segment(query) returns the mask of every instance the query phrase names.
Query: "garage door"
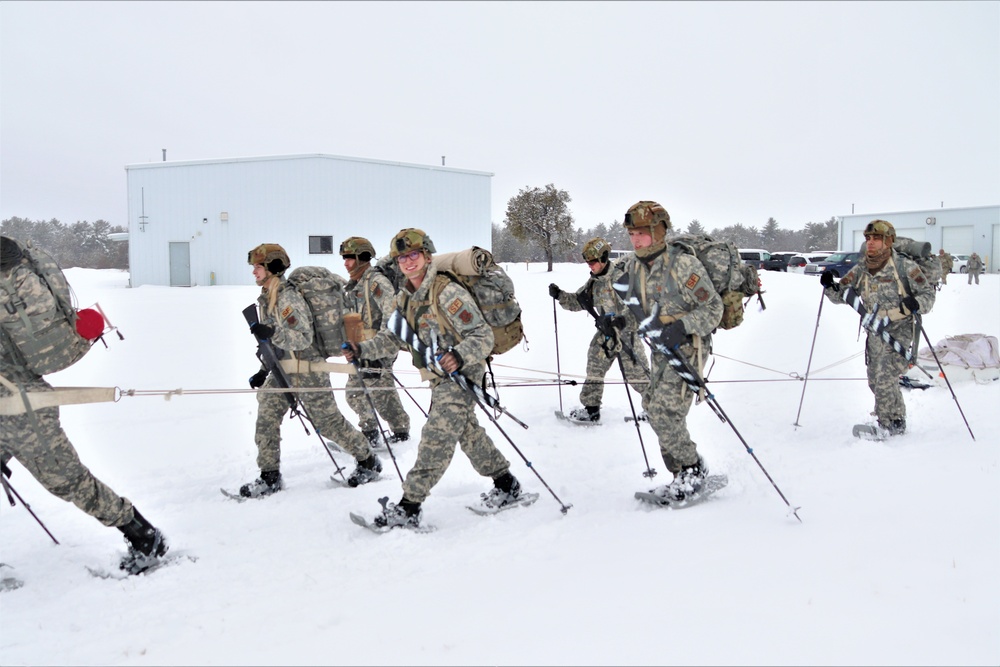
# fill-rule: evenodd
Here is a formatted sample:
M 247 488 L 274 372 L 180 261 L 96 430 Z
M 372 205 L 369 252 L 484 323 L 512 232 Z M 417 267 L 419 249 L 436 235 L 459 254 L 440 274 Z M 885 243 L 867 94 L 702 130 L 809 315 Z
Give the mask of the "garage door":
M 942 247 L 951 254 L 971 254 L 973 251 L 974 233 L 974 229 L 972 225 L 966 226 L 951 226 L 942 228 Z

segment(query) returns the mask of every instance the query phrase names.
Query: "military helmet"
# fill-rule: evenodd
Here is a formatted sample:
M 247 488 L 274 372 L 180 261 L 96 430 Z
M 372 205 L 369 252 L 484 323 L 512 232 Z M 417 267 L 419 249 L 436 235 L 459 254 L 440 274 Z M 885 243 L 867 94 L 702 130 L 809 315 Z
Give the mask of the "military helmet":
M 882 235 L 884 239 L 891 241 L 895 240 L 896 234 L 894 227 L 890 222 L 881 219 L 877 219 L 870 222 L 863 231 L 866 238 L 872 235 Z
M 279 275 L 285 271 L 290 265 L 290 260 L 286 252 L 280 245 L 271 243 L 265 243 L 254 248 L 248 252 L 248 263 L 251 265 L 261 264 L 272 274 Z
M 390 248 L 390 257 L 394 259 L 401 255 L 407 254 L 415 250 L 421 250 L 428 254 L 436 253 L 436 249 L 430 237 L 422 230 L 414 228 L 408 228 L 400 231 L 392 240 Z
M 627 229 L 646 227 L 654 228 L 661 223 L 669 230 L 671 226 L 669 214 L 661 205 L 653 201 L 640 201 L 629 208 L 625 215 L 623 226 Z
M 607 263 L 610 252 L 610 244 L 604 239 L 600 237 L 596 237 L 586 242 L 582 251 L 582 255 L 585 261 L 598 261 L 602 263 Z
M 340 246 L 339 253 L 342 257 L 347 256 L 353 256 L 363 262 L 370 261 L 375 255 L 375 251 L 370 241 L 362 237 L 350 237 L 343 242 Z M 367 253 L 367 257 L 363 256 Z

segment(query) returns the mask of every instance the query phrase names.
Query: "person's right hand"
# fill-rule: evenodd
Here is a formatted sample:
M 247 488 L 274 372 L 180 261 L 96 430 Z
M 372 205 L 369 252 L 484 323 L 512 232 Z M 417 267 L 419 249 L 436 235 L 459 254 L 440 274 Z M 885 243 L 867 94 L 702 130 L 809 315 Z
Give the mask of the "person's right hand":
M 551 283 L 548 288 L 550 296 L 554 299 L 558 299 L 561 295 L 562 291 L 555 283 Z

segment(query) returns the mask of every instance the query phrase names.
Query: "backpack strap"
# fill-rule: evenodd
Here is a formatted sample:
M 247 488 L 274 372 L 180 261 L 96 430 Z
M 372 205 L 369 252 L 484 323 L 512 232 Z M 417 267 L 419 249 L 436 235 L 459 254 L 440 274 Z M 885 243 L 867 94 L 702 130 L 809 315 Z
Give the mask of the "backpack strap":
M 452 333 L 458 342 L 461 342 L 462 337 L 455 327 L 451 323 L 448 318 L 443 316 L 440 310 L 439 301 L 439 297 L 445 286 L 451 282 L 459 282 L 453 275 L 447 272 L 439 271 L 434 280 L 428 292 L 430 301 L 430 307 L 437 321 L 442 328 Z

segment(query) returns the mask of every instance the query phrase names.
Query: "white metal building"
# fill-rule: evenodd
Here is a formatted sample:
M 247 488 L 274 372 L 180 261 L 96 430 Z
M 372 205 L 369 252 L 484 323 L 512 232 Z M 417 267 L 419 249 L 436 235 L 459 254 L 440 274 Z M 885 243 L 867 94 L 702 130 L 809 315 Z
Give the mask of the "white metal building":
M 338 251 L 341 241 L 353 235 L 370 239 L 380 257 L 388 253 L 390 239 L 402 228 L 413 227 L 425 230 L 441 253 L 473 246 L 491 248 L 491 173 L 319 154 L 296 155 L 135 164 L 126 166 L 129 226 L 129 262 L 132 285 L 253 285 L 247 252 L 260 243 L 280 243 L 288 252 L 293 267 L 318 264 L 346 276 Z
M 1000 205 L 959 208 L 944 208 L 891 213 L 853 214 L 840 217 L 838 249 L 860 249 L 864 242 L 863 231 L 868 223 L 875 219 L 882 219 L 891 222 L 896 229 L 897 235 L 931 243 L 934 253 L 943 248 L 952 255 L 977 253 L 984 259 L 989 272 L 996 273 L 1000 267 L 1000 262 L 996 261 L 1000 254 Z

